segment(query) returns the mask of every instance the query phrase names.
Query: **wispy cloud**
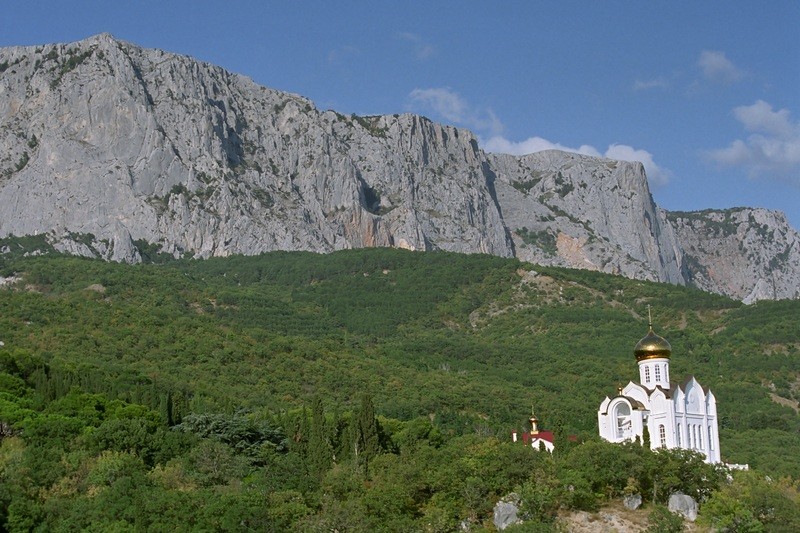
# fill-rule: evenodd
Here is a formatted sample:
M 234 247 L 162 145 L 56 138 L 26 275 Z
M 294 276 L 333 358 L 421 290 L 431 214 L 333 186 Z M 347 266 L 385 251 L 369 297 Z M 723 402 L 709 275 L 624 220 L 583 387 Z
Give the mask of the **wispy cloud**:
M 432 110 L 446 120 L 456 125 L 467 127 L 482 132 L 487 132 L 493 135 L 499 135 L 505 127 L 490 108 L 481 109 L 471 106 L 459 95 L 447 87 L 441 88 L 415 89 L 408 95 L 413 107 Z
M 435 55 L 436 51 L 435 47 L 427 42 L 418 34 L 407 32 L 401 32 L 396 35 L 401 39 L 410 43 L 413 47 L 415 57 L 419 60 L 423 61 L 428 59 Z
M 708 81 L 727 85 L 743 79 L 745 73 L 731 61 L 727 58 L 724 52 L 716 51 L 703 50 L 696 64 L 700 69 L 704 78 Z
M 541 137 L 535 136 L 519 142 L 511 141 L 501 136 L 494 136 L 483 142 L 483 146 L 486 151 L 496 153 L 502 153 L 514 155 L 523 155 L 551 149 L 598 157 L 602 155 L 597 149 L 589 145 L 583 145 L 578 148 L 574 148 L 563 145 L 559 143 L 555 143 Z
M 647 80 L 641 80 L 637 79 L 634 83 L 633 88 L 636 91 L 640 91 L 654 89 L 665 89 L 669 87 L 668 81 L 663 77 L 659 76 L 659 77 Z
M 720 165 L 743 168 L 750 177 L 763 177 L 777 179 L 800 185 L 800 123 L 791 121 L 789 109 L 774 111 L 772 105 L 762 100 L 758 100 L 753 105 L 736 107 L 733 111 L 734 116 L 750 134 L 746 138 L 734 140 L 728 147 L 705 152 L 707 157 Z
M 663 186 L 669 182 L 669 171 L 656 164 L 652 155 L 648 151 L 621 144 L 612 144 L 602 153 L 596 148 L 590 145 L 582 145 L 577 148 L 566 146 L 559 143 L 555 143 L 541 137 L 532 137 L 520 142 L 510 141 L 500 136 L 495 136 L 482 143 L 485 150 L 489 152 L 522 155 L 550 149 L 558 150 L 596 157 L 603 157 L 625 161 L 637 161 L 643 164 L 650 184 L 654 186 Z
M 339 64 L 348 60 L 353 57 L 359 56 L 361 53 L 360 49 L 354 46 L 348 45 L 344 45 L 328 52 L 327 58 L 328 64 L 333 65 Z

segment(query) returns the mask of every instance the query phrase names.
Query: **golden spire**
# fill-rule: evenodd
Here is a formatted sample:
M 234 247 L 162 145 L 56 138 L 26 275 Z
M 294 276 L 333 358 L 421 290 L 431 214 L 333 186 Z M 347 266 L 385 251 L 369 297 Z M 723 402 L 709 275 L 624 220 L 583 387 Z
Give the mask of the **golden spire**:
M 535 435 L 538 434 L 538 419 L 535 415 L 534 408 L 533 405 L 531 411 L 531 416 L 529 420 L 531 425 L 531 432 L 530 430 L 531 435 Z

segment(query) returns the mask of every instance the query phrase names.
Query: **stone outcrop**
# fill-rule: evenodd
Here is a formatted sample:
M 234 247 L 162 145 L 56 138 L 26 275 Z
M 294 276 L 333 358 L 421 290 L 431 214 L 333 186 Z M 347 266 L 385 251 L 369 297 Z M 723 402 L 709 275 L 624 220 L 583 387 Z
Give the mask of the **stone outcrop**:
M 362 246 L 397 246 L 417 250 L 444 250 L 512 256 L 513 248 L 482 171 L 485 158 L 472 134 L 413 115 L 346 117 L 331 111 L 320 112 L 305 98 L 260 87 L 248 79 L 186 57 L 135 47 L 104 34 L 74 44 L 4 49 L 0 55 L 0 144 L 4 149 L 0 169 L 0 235 L 20 235 L 53 232 L 62 250 L 81 254 L 92 248 L 111 260 L 136 261 L 135 241 L 156 243 L 172 254 L 191 252 L 198 257 L 258 253 L 275 249 L 325 251 Z M 71 245 L 66 242 L 75 234 L 93 236 Z
M 258 86 L 247 78 L 184 56 L 136 47 L 103 34 L 76 43 L 0 49 L 0 236 L 45 234 L 58 251 L 135 263 L 153 252 L 204 257 L 282 250 L 330 251 L 347 248 L 382 246 L 513 256 L 543 264 L 592 269 L 637 278 L 696 286 L 750 301 L 765 298 L 797 298 L 800 284 L 799 236 L 779 213 L 745 209 L 722 212 L 668 213 L 654 205 L 642 165 L 549 151 L 518 157 L 483 153 L 472 133 L 409 114 L 363 117 L 319 110 L 306 98 Z M 735 220 L 734 232 L 718 232 L 720 222 Z
M 698 507 L 696 500 L 690 496 L 678 492 L 671 495 L 669 499 L 668 506 L 669 511 L 681 515 L 686 520 L 693 522 L 697 519 Z
M 624 496 L 623 500 L 623 504 L 626 509 L 631 510 L 636 510 L 641 506 L 642 502 L 642 498 L 640 494 L 632 494 Z
M 519 495 L 515 493 L 511 493 L 498 501 L 495 505 L 493 511 L 493 523 L 497 530 L 501 531 L 512 525 L 519 524 L 523 522 L 519 517 L 519 506 L 520 500 Z

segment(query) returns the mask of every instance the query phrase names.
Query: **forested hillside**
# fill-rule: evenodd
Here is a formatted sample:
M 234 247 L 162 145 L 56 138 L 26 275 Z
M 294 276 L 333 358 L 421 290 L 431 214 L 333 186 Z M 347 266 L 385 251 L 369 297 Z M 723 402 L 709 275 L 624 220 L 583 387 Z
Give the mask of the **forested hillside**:
M 215 529 L 452 531 L 462 520 L 489 524 L 493 502 L 516 489 L 530 518 L 547 529 L 559 509 L 589 509 L 635 488 L 657 505 L 677 487 L 706 499 L 706 521 L 718 526 L 734 518 L 764 525 L 799 524 L 797 481 L 800 476 L 800 339 L 800 301 L 761 302 L 751 306 L 696 290 L 582 271 L 540 267 L 494 256 L 370 249 L 329 254 L 275 252 L 260 256 L 128 265 L 54 255 L 24 256 L 22 251 L 43 246 L 43 241 L 13 239 L 1 242 L 0 339 L 0 522 L 13 531 L 45 526 L 51 529 L 165 529 L 203 527 Z M 596 438 L 596 409 L 604 397 L 638 375 L 632 349 L 647 330 L 647 304 L 652 306 L 656 330 L 673 345 L 672 376 L 694 375 L 717 395 L 723 461 L 750 464 L 758 472 L 737 477 L 730 486 L 694 455 L 609 445 Z M 533 405 L 544 428 L 556 431 L 558 452 L 552 457 L 507 442 L 512 429 L 522 429 Z M 745 488 L 781 512 L 761 516 L 758 497 L 726 505 Z

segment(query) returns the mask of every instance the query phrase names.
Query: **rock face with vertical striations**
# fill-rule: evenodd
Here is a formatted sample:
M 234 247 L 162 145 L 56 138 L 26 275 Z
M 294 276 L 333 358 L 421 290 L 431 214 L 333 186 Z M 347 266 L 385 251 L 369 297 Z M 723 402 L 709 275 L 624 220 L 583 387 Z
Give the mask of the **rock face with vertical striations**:
M 318 110 L 306 98 L 258 86 L 247 78 L 184 56 L 136 47 L 103 34 L 76 43 L 0 49 L 0 237 L 45 234 L 56 249 L 75 254 L 136 263 L 154 249 L 177 256 L 207 257 L 281 250 L 331 251 L 346 248 L 384 246 L 513 256 L 543 264 L 587 268 L 642 279 L 686 284 L 748 300 L 799 297 L 798 235 L 779 214 L 758 210 L 669 214 L 655 206 L 641 165 L 552 151 L 516 157 L 483 153 L 472 133 L 410 114 L 362 117 Z M 717 217 L 735 217 L 738 230 L 724 236 L 713 232 Z M 722 269 L 714 258 L 739 254 Z
M 763 209 L 745 208 L 736 208 L 722 211 L 680 212 L 670 212 L 667 216 L 681 243 L 683 252 L 682 274 L 687 283 L 707 291 L 725 294 L 748 303 L 764 299 L 800 299 L 800 234 L 791 228 L 783 213 Z
M 676 237 L 663 212 L 653 202 L 641 163 L 631 163 L 549 150 L 520 157 L 489 155 L 489 162 L 497 177 L 495 187 L 505 222 L 513 236 L 518 257 L 534 262 L 607 272 L 638 279 L 682 283 L 680 250 Z

